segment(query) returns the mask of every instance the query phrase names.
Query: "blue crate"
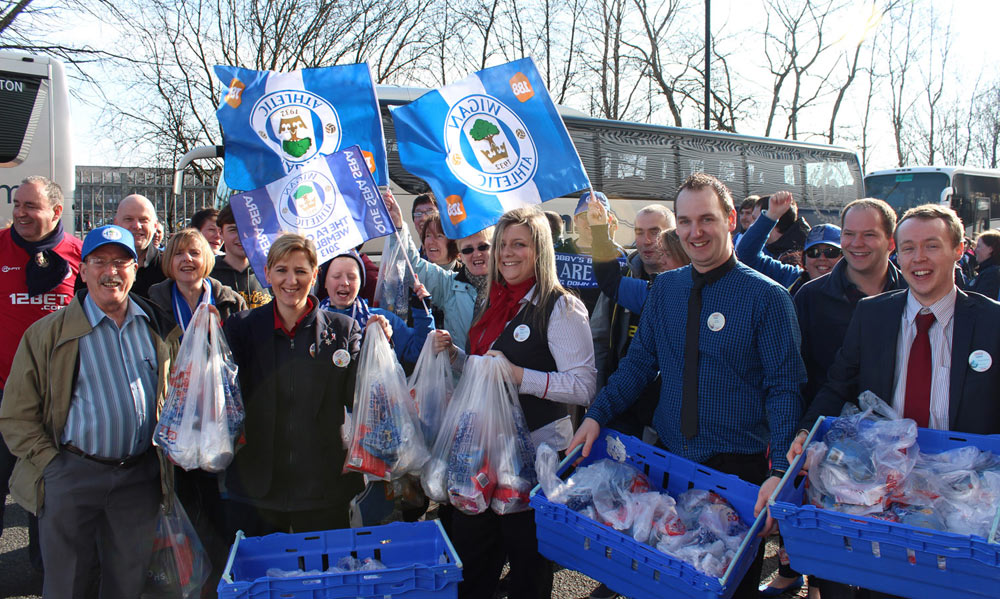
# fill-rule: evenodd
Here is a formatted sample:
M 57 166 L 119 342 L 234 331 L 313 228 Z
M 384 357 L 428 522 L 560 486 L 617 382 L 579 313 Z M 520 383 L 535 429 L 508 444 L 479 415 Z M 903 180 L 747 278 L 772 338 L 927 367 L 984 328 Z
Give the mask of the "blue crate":
M 765 512 L 755 519 L 753 512 L 760 487 L 642 443 L 638 439 L 605 428 L 582 465 L 611 456 L 624 456 L 624 461 L 646 474 L 656 489 L 676 496 L 692 488 L 714 491 L 728 500 L 744 521 L 753 525 L 723 579 L 703 574 L 690 565 L 659 551 L 654 547 L 637 542 L 630 536 L 594 521 L 559 504 L 548 501 L 538 486 L 532 491 L 531 504 L 534 508 L 539 550 L 547 558 L 604 583 L 615 592 L 637 599 L 660 599 L 664 597 L 687 597 L 709 599 L 727 599 L 732 596 L 756 556 L 760 542 L 757 536 L 764 524 Z M 560 464 L 560 476 L 565 476 L 570 464 L 578 456 L 575 451 Z M 786 500 L 783 488 L 776 490 Z
M 366 598 L 445 599 L 457 597 L 458 582 L 462 579 L 461 562 L 439 522 L 435 520 L 415 523 L 396 523 L 374 527 L 295 534 L 274 534 L 261 537 L 244 537 L 242 532 L 237 533 L 218 591 L 219 599 L 309 599 Z M 373 556 L 387 566 L 384 570 L 327 574 L 289 578 L 271 578 L 266 575 L 267 569 L 324 571 L 348 554 L 361 559 Z
M 825 578 L 895 595 L 913 598 L 953 599 L 998 596 L 1000 585 L 1000 546 L 976 536 L 961 535 L 840 513 L 794 502 L 775 500 L 771 506 L 771 514 L 777 520 L 793 569 Z M 1000 438 L 919 428 L 917 442 L 922 452 L 936 453 L 968 445 L 1000 454 Z M 806 447 L 815 440 L 821 440 L 835 419 L 820 419 L 807 438 Z M 788 472 L 798 471 L 805 456 L 805 451 Z

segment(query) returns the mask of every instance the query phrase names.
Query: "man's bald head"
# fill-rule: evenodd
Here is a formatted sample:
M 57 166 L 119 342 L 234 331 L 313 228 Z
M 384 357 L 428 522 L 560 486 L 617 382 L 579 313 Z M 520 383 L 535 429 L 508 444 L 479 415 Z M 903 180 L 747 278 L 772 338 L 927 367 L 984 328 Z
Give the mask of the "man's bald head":
M 113 223 L 128 230 L 133 234 L 137 253 L 143 258 L 146 250 L 153 240 L 157 217 L 154 205 L 148 198 L 138 194 L 133 194 L 121 199 L 119 206 Z

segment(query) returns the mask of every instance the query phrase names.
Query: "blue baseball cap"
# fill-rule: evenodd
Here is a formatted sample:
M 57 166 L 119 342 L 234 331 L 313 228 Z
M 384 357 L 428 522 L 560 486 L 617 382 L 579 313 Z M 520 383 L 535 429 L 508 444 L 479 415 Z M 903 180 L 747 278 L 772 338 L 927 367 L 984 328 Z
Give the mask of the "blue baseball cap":
M 86 259 L 89 254 L 99 247 L 109 244 L 116 244 L 127 250 L 129 254 L 134 260 L 138 260 L 137 254 L 134 246 L 135 244 L 133 235 L 128 230 L 116 225 L 105 225 L 89 232 L 84 240 L 81 255 L 81 259 Z
M 811 228 L 807 236 L 804 248 L 806 250 L 815 245 L 822 244 L 827 244 L 835 247 L 841 249 L 841 228 L 835 225 L 829 224 L 821 224 Z
M 573 215 L 575 216 L 588 210 L 588 204 L 591 194 L 592 193 L 588 190 L 581 195 Z M 612 211 L 607 196 L 602 192 L 595 192 L 593 194 L 596 198 L 605 208 L 609 213 Z

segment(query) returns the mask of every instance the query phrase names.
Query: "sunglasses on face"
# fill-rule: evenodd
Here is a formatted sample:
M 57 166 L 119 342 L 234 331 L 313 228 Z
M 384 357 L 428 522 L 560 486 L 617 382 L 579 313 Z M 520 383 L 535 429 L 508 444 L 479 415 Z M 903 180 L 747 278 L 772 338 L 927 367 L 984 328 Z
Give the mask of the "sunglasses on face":
M 819 258 L 821 255 L 829 259 L 833 259 L 839 257 L 842 253 L 840 248 L 832 247 L 821 248 L 819 247 L 813 247 L 805 251 L 805 255 L 809 258 L 814 259 Z
M 482 243 L 475 247 L 471 246 L 461 248 L 460 252 L 465 255 L 470 255 L 476 251 L 485 252 L 490 249 L 490 244 L 486 243 Z

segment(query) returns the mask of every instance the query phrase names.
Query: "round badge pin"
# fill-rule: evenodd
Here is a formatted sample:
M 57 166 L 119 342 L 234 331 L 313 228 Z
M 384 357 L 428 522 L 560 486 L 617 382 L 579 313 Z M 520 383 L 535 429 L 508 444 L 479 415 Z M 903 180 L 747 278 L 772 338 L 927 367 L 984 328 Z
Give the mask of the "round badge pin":
M 990 369 L 992 362 L 992 357 L 986 350 L 976 350 L 969 355 L 969 364 L 972 369 L 977 372 L 985 372 Z
M 530 335 L 530 328 L 526 324 L 522 324 L 515 328 L 513 335 L 514 339 L 518 342 L 522 342 L 528 339 Z
M 312 358 L 316 358 L 316 344 L 312 343 L 309 348 L 309 353 Z
M 725 325 L 725 319 L 724 315 L 718 312 L 714 312 L 708 317 L 707 321 L 707 325 L 710 330 L 714 332 L 720 331 Z
M 349 364 L 351 359 L 349 354 L 346 350 L 342 349 L 338 349 L 333 353 L 332 360 L 335 365 L 339 367 L 344 367 Z

